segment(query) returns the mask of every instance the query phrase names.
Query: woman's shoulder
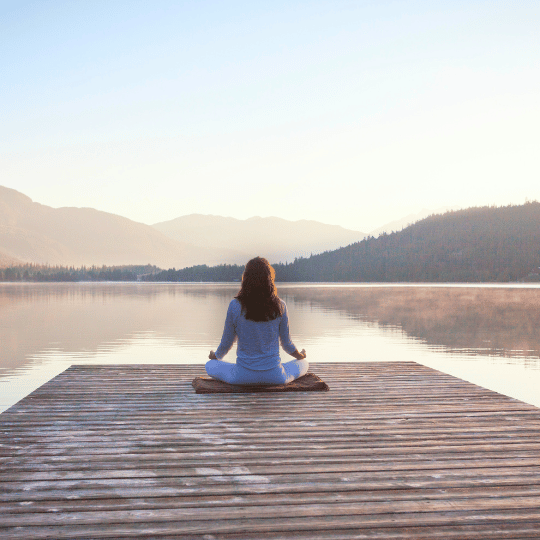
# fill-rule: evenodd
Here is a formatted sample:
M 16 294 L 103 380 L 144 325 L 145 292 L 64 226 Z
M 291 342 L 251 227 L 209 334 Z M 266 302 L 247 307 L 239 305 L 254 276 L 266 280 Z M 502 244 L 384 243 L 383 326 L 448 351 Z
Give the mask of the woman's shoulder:
M 241 311 L 242 307 L 241 303 L 237 298 L 233 298 L 230 302 L 229 305 L 229 309 L 235 311 Z
M 242 312 L 242 307 L 240 302 L 235 298 L 233 298 L 229 303 L 227 311 L 227 316 L 232 318 L 233 321 L 237 321 Z
M 280 301 L 281 311 L 281 316 L 282 316 L 287 313 L 287 306 L 285 302 L 285 301 L 280 298 L 279 301 Z

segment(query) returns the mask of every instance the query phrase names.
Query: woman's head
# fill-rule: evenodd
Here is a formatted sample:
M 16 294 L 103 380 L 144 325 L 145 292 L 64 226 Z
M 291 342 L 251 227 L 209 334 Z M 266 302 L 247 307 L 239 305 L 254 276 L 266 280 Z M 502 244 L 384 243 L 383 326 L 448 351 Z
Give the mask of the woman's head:
M 274 284 L 275 272 L 273 268 L 270 264 L 267 259 L 260 257 L 255 257 L 246 264 L 242 278 L 242 288 L 245 288 L 249 290 L 261 290 L 261 294 L 264 290 L 269 296 L 277 292 Z
M 281 315 L 281 303 L 279 299 L 274 281 L 275 275 L 274 269 L 266 259 L 261 257 L 255 257 L 246 264 L 242 278 L 242 286 L 236 298 L 241 302 L 243 310 L 247 319 L 258 321 L 267 321 L 272 320 Z

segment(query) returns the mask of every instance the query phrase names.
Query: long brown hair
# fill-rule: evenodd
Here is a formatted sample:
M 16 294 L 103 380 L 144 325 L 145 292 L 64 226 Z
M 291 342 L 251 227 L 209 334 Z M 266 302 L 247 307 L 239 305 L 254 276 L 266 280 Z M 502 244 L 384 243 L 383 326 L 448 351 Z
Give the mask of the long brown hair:
M 240 302 L 242 306 L 242 311 L 247 319 L 259 322 L 273 320 L 282 315 L 282 307 L 274 281 L 275 275 L 275 271 L 266 258 L 257 257 L 252 259 L 246 264 L 242 279 L 241 289 L 236 297 Z

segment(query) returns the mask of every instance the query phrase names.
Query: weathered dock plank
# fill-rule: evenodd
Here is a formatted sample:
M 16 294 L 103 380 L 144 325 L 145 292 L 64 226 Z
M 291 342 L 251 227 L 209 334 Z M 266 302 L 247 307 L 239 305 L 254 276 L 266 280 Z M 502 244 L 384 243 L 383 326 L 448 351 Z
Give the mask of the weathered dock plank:
M 195 395 L 190 385 L 193 377 L 204 373 L 201 365 L 73 366 L 0 415 L 0 539 L 82 538 L 321 539 L 511 539 L 540 537 L 540 409 L 414 363 L 319 363 L 312 368 L 330 384 L 329 393 Z

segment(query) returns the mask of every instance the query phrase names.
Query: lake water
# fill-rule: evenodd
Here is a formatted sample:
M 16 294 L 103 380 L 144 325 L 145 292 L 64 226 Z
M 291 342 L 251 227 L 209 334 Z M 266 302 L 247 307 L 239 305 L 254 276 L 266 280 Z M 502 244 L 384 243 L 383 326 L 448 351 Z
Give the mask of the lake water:
M 415 361 L 540 407 L 540 287 L 533 285 L 406 285 L 278 284 L 279 294 L 288 304 L 292 338 L 299 349 L 305 348 L 315 373 L 317 362 Z M 238 290 L 238 284 L 77 283 L 73 284 L 0 284 L 0 412 L 72 364 L 103 363 L 186 363 L 203 364 L 207 359 L 208 352 L 219 344 L 228 303 Z M 225 359 L 235 361 L 234 348 Z

